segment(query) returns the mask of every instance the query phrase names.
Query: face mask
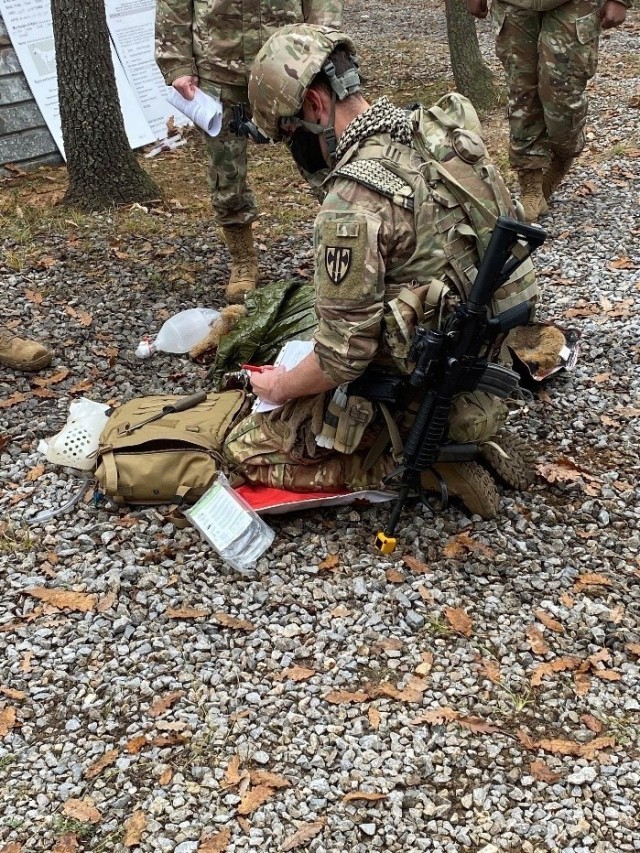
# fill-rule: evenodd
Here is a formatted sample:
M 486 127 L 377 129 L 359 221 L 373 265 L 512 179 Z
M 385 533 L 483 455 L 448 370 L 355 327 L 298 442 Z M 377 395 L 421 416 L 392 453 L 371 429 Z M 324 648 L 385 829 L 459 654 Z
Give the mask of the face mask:
M 299 167 L 307 173 L 313 174 L 319 171 L 327 169 L 327 163 L 323 156 L 320 144 L 320 136 L 302 127 L 299 127 L 287 143 L 291 152 L 293 158 Z

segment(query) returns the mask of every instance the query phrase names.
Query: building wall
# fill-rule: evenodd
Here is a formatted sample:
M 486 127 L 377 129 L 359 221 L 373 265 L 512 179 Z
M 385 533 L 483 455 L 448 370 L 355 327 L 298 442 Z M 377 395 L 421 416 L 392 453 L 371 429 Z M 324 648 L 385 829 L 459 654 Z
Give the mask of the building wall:
M 62 158 L 34 99 L 10 40 L 1 16 L 0 17 L 0 175 L 12 174 L 1 165 L 11 163 L 23 169 L 33 168 L 39 165 L 63 162 Z

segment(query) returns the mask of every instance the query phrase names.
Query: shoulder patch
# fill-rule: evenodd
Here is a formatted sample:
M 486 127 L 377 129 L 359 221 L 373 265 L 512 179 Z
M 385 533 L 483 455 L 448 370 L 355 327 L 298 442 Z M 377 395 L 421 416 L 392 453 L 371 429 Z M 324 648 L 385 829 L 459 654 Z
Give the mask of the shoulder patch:
M 354 181 L 390 199 L 396 203 L 408 209 L 413 209 L 413 192 L 411 186 L 402 178 L 384 166 L 380 160 L 374 159 L 362 159 L 349 162 L 333 173 L 332 177 L 344 177 Z

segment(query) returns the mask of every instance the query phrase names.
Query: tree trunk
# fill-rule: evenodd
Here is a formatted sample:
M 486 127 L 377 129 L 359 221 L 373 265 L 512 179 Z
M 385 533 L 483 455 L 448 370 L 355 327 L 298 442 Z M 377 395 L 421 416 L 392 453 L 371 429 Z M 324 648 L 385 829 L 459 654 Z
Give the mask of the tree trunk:
M 458 91 L 470 99 L 478 111 L 482 111 L 490 108 L 499 102 L 499 93 L 495 84 L 493 74 L 482 58 L 478 41 L 474 18 L 467 12 L 465 0 L 445 0 L 448 41 L 453 74 Z
M 61 123 L 70 184 L 62 203 L 87 211 L 99 210 L 122 204 L 150 201 L 161 197 L 161 192 L 140 165 L 128 143 L 117 91 L 106 18 L 104 0 L 51 0 L 56 55 Z

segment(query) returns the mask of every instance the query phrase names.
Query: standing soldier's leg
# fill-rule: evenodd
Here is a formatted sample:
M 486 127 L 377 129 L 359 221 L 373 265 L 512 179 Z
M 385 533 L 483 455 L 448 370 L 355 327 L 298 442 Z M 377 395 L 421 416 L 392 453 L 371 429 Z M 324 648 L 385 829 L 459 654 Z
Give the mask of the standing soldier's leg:
M 543 108 L 539 96 L 538 69 L 538 43 L 543 13 L 520 9 L 498 0 L 493 0 L 492 15 L 497 34 L 496 39 L 496 53 L 505 69 L 509 95 L 510 163 L 518 175 L 525 217 L 528 222 L 536 221 L 547 209 L 542 190 L 543 169 L 548 165 L 549 155 L 546 143 L 546 131 Z
M 231 273 L 226 292 L 227 301 L 233 303 L 243 302 L 246 293 L 255 288 L 257 279 L 257 257 L 254 245 L 251 224 L 257 217 L 257 210 L 254 196 L 247 183 L 247 141 L 229 129 L 233 116 L 233 104 L 243 104 L 249 110 L 246 87 L 224 87 L 217 89 L 209 88 L 209 92 L 220 95 L 224 107 L 221 133 L 216 137 L 205 136 L 209 157 L 209 177 L 212 196 L 212 204 L 217 224 L 223 228 L 223 236 L 231 257 Z M 207 90 L 207 86 L 203 83 L 203 89 Z
M 562 181 L 576 156 L 583 150 L 585 143 L 584 129 L 587 116 L 588 103 L 586 88 L 588 81 L 596 73 L 600 30 L 599 11 L 590 0 L 573 0 L 546 13 L 540 40 L 541 65 L 540 92 L 545 114 L 549 146 L 552 155 L 549 167 L 545 174 L 543 187 L 545 198 L 549 198 Z

